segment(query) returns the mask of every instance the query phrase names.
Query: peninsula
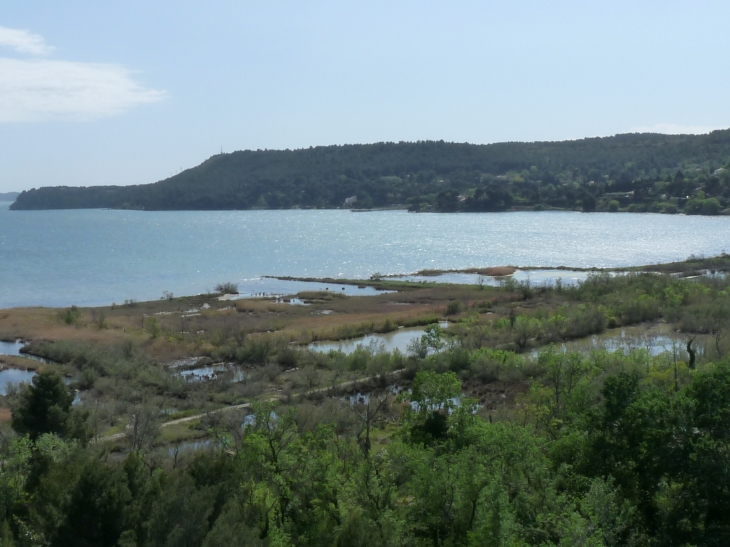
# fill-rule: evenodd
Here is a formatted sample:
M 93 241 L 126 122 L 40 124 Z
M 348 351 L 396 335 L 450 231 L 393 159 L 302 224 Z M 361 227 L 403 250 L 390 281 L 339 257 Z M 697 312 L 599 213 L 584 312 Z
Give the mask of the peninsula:
M 419 212 L 487 212 L 552 209 L 707 214 L 722 214 L 730 204 L 730 129 L 697 135 L 629 134 L 569 141 L 524 143 L 512 142 L 483 145 L 429 141 L 314 147 L 296 150 L 251 150 L 215 155 L 198 166 L 156 183 L 130 186 L 47 187 L 21 192 L 11 210 L 97 208 L 156 210 L 224 210 L 314 208 L 346 208 L 357 210 L 398 206 Z

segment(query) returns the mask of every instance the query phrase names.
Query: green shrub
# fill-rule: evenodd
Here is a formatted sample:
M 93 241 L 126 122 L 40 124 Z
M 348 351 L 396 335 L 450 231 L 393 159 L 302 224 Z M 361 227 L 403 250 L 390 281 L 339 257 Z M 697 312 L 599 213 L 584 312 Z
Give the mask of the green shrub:
M 387 333 L 392 332 L 398 329 L 398 325 L 393 321 L 392 322 L 391 318 L 386 318 L 386 319 L 382 325 L 378 332 L 383 333 Z
M 450 371 L 459 372 L 469 369 L 470 363 L 470 355 L 468 349 L 457 347 L 448 352 L 448 362 Z
M 106 313 L 102 310 L 92 310 L 91 315 L 92 313 L 92 320 L 95 326 L 99 329 L 104 329 L 108 328 L 108 324 L 106 318 Z
M 145 319 L 145 328 L 150 336 L 150 337 L 154 339 L 158 337 L 161 333 L 161 328 L 159 320 L 155 317 L 149 317 Z
M 296 366 L 298 361 L 298 351 L 290 347 L 283 347 L 278 350 L 276 357 L 276 361 L 279 365 L 290 368 Z
M 238 284 L 231 282 L 224 282 L 216 285 L 214 290 L 218 293 L 229 294 L 238 294 Z
M 646 294 L 643 294 L 637 298 L 633 298 L 627 302 L 619 306 L 618 311 L 618 315 L 623 325 L 630 325 L 654 319 L 661 315 L 659 303 L 655 298 Z
M 703 201 L 701 211 L 702 215 L 718 215 L 721 209 L 721 206 L 719 202 L 716 198 L 710 198 Z
M 69 325 L 77 323 L 80 313 L 77 307 L 74 305 L 69 308 L 60 312 L 61 320 L 65 323 Z
M 602 333 L 606 328 L 608 320 L 604 308 L 593 306 L 580 305 L 570 311 L 564 333 L 564 336 L 568 338 L 578 338 L 594 334 Z
M 449 302 L 446 309 L 446 315 L 455 315 L 461 312 L 463 308 L 462 302 L 456 300 L 452 300 L 454 301 Z
M 616 200 L 611 200 L 608 205 L 608 211 L 611 212 L 617 212 L 619 209 L 619 202 Z

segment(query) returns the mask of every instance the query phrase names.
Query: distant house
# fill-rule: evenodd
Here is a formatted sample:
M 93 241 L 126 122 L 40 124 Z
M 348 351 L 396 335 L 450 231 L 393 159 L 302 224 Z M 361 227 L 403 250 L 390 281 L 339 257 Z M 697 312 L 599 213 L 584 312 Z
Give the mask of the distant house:
M 346 198 L 344 201 L 344 206 L 347 207 L 351 206 L 357 202 L 357 196 L 351 196 L 353 197 Z

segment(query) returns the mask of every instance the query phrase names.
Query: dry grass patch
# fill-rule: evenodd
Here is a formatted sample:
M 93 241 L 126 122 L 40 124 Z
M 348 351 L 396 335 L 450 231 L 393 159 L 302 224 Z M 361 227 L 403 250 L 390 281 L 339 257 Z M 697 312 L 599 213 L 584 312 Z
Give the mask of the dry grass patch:
M 248 299 L 243 299 L 236 301 L 235 308 L 238 312 L 245 313 L 279 313 L 296 314 L 296 310 L 292 310 L 297 306 L 285 303 L 278 303 L 270 300 Z
M 479 274 L 492 277 L 501 277 L 508 276 L 514 274 L 517 269 L 511 266 L 503 266 L 501 267 L 473 268 L 469 268 L 461 271 L 465 273 L 470 273 Z
M 7 423 L 11 421 L 12 417 L 12 413 L 10 408 L 0 408 L 0 422 L 5 423 Z

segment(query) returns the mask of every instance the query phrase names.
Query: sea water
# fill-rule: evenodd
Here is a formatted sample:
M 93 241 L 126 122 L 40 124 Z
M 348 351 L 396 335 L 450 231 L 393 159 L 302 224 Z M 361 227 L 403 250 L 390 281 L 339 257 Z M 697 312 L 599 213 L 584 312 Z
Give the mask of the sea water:
M 7 203 L 0 205 L 0 308 L 23 306 L 107 305 L 128 299 L 145 300 L 160 298 L 166 290 L 176 296 L 211 292 L 218 282 L 238 282 L 240 291 L 256 285 L 264 275 L 366 279 L 373 274 L 405 274 L 424 269 L 455 269 L 504 265 L 529 266 L 616 267 L 682 260 L 693 254 L 716 255 L 730 247 L 730 217 L 714 217 L 616 213 L 530 212 L 468 214 L 416 214 L 399 211 L 355 213 L 345 210 L 194 211 L 156 212 L 108 210 L 9 211 Z

